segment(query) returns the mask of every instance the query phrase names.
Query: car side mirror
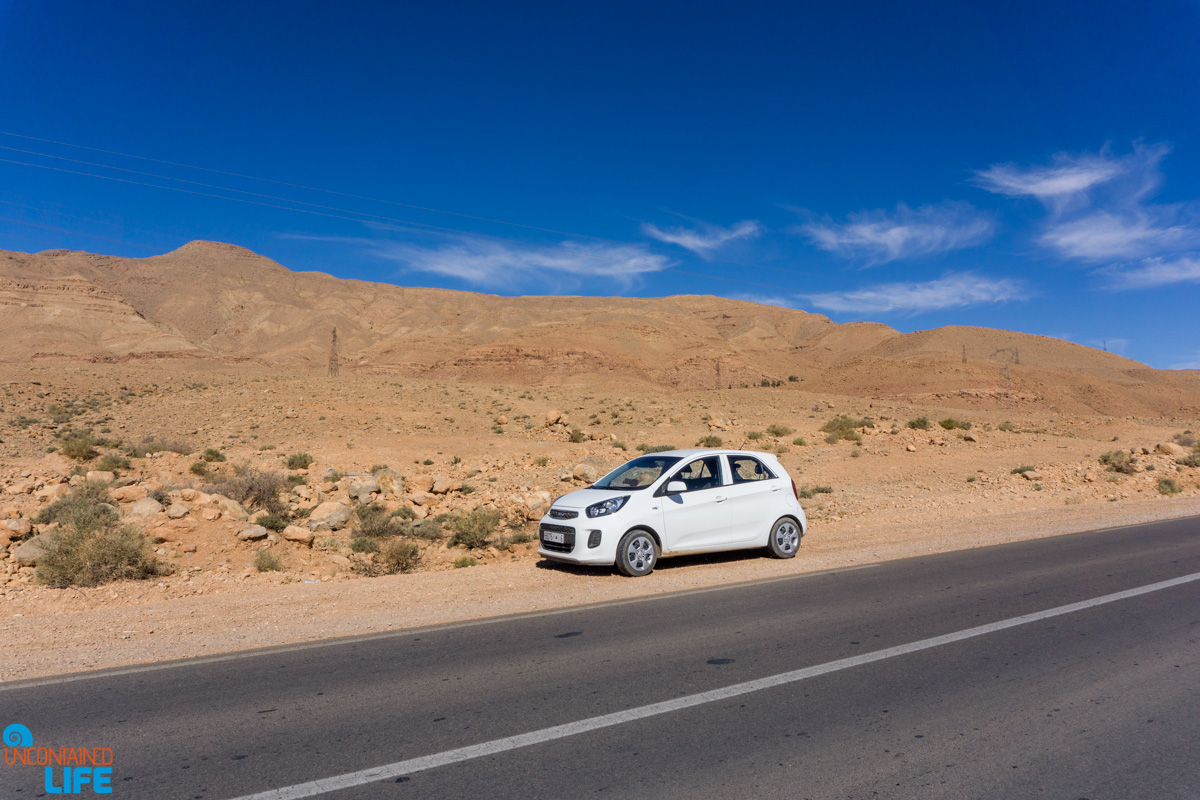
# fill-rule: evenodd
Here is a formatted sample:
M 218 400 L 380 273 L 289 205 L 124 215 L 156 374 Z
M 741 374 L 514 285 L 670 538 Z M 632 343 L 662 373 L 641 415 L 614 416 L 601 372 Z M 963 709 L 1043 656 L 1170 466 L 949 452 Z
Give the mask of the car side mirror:
M 668 482 L 665 490 L 665 494 L 677 494 L 687 492 L 687 485 L 682 480 L 673 480 Z

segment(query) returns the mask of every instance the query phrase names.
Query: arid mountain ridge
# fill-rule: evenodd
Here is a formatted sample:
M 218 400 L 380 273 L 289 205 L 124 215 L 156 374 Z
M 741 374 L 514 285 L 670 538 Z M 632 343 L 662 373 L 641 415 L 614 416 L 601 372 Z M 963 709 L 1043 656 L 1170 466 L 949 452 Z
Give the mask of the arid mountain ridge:
M 186 358 L 322 369 L 329 358 L 330 332 L 336 325 L 344 368 L 369 368 L 412 377 L 531 384 L 554 382 L 607 385 L 631 382 L 672 387 L 722 388 L 778 381 L 813 392 L 937 401 L 940 405 L 974 407 L 1041 405 L 1069 413 L 1200 416 L 1200 372 L 1158 370 L 1120 356 L 1057 339 L 988 328 L 953 326 L 905 334 L 879 323 L 838 324 L 819 314 L 709 296 L 682 295 L 663 298 L 511 297 L 340 279 L 320 272 L 297 272 L 236 245 L 196 241 L 158 257 L 126 258 L 63 250 L 28 253 L 0 251 L 0 328 L 6 345 L 1 360 L 14 362 L 37 360 L 110 361 Z

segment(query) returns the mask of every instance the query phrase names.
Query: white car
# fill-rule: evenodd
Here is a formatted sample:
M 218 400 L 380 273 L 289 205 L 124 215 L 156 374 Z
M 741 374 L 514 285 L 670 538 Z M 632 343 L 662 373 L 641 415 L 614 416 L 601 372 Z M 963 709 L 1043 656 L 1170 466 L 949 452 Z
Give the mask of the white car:
M 697 449 L 659 452 L 633 459 L 600 479 L 591 487 L 569 493 L 555 500 L 539 525 L 539 554 L 549 559 L 585 565 L 615 565 L 627 576 L 649 575 L 660 557 L 686 554 L 766 547 L 776 558 L 794 558 L 808 524 L 794 482 L 773 454 L 749 451 Z

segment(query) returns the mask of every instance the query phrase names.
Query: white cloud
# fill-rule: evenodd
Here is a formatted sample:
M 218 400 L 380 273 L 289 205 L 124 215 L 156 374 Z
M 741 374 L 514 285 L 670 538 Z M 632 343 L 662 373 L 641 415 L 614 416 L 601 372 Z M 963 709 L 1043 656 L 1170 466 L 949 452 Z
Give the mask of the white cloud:
M 1169 369 L 1186 370 L 1200 370 L 1200 351 L 1197 351 L 1191 360 L 1171 364 Z
M 803 225 L 800 229 L 816 247 L 850 258 L 861 258 L 874 265 L 895 260 L 929 255 L 979 245 L 991 238 L 994 228 L 992 220 L 965 203 L 947 202 L 940 204 L 911 209 L 901 203 L 894 212 L 879 210 L 852 214 L 842 222 L 828 221 Z
M 657 240 L 683 247 L 703 257 L 707 257 L 711 252 L 734 240 L 754 237 L 762 232 L 762 225 L 757 220 L 743 220 L 729 227 L 724 227 L 703 223 L 697 228 L 687 228 L 681 227 L 661 228 L 650 223 L 642 223 L 642 232 Z
M 1026 299 L 1029 294 L 1021 282 L 1009 279 L 991 279 L 972 273 L 955 273 L 928 282 L 901 282 L 876 285 L 858 290 L 804 295 L 804 299 L 811 305 L 831 312 L 877 314 L 896 312 L 914 314 L 975 305 Z
M 1031 196 L 1048 203 L 1061 202 L 1062 198 L 1084 192 L 1099 184 L 1107 182 L 1127 171 L 1128 165 L 1119 160 L 1101 155 L 1088 155 L 1076 156 L 1061 154 L 1055 157 L 1053 165 L 1038 167 L 1021 167 L 1011 164 L 996 165 L 976 173 L 976 182 L 987 190 L 1010 197 Z
M 1147 289 L 1181 283 L 1200 283 L 1200 255 L 1190 254 L 1172 259 L 1156 258 L 1145 258 L 1138 266 L 1131 268 L 1111 268 L 1099 272 L 1111 278 L 1110 288 L 1118 290 Z
M 652 253 L 637 245 L 605 245 L 565 242 L 551 246 L 531 246 L 464 239 L 434 248 L 384 240 L 370 242 L 369 249 L 377 256 L 403 264 L 408 269 L 456 278 L 479 285 L 499 286 L 543 277 L 562 276 L 610 279 L 626 285 L 639 275 L 668 269 L 672 263 L 668 256 Z
M 1042 235 L 1040 241 L 1066 257 L 1094 261 L 1142 257 L 1200 246 L 1200 227 L 1180 221 L 1180 210 L 1170 206 L 1152 206 L 1117 212 L 1099 211 L 1073 219 L 1052 223 Z

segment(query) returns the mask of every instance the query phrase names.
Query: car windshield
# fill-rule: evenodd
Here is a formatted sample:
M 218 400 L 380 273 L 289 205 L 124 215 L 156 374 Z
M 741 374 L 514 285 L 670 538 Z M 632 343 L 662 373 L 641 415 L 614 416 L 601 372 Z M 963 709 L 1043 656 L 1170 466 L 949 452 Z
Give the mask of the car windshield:
M 664 471 L 680 460 L 679 456 L 647 455 L 633 460 L 623 465 L 596 482 L 592 488 L 622 490 L 638 490 L 650 486 L 662 476 Z

